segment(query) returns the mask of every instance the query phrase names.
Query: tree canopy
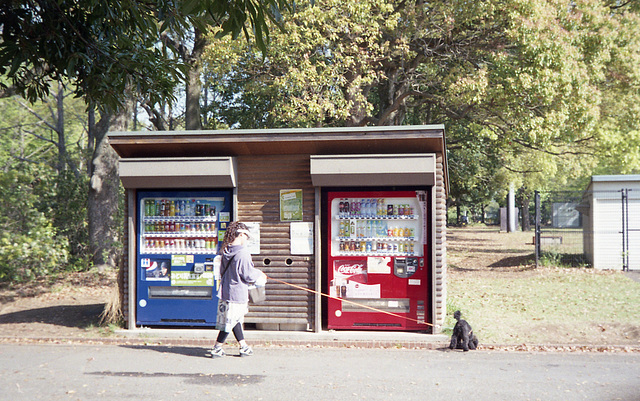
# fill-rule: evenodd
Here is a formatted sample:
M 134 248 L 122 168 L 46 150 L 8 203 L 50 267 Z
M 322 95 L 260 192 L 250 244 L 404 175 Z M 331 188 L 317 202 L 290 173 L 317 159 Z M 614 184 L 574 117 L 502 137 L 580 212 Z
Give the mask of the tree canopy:
M 529 187 L 551 184 L 549 178 L 563 170 L 569 180 L 599 167 L 621 172 L 638 171 L 638 113 L 640 33 L 638 2 L 534 0 L 443 1 L 329 0 L 302 7 L 294 15 L 284 15 L 287 33 L 274 32 L 266 59 L 239 43 L 216 44 L 205 52 L 208 76 L 215 93 L 212 113 L 222 125 L 243 127 L 288 126 L 391 125 L 443 123 L 447 128 L 451 177 L 462 183 L 461 192 L 492 182 L 528 182 Z
M 185 66 L 176 56 L 176 49 L 171 48 L 171 42 L 160 40 L 167 31 L 188 33 L 191 26 L 217 25 L 221 27 L 221 34 L 231 34 L 235 37 L 244 31 L 247 35 L 252 32 L 259 47 L 265 48 L 268 18 L 277 16 L 279 8 L 288 8 L 286 0 L 167 0 L 150 2 L 138 0 L 7 0 L 0 3 L 0 75 L 8 80 L 0 82 L 4 95 L 16 93 L 24 96 L 31 101 L 44 98 L 49 92 L 52 81 L 67 79 L 73 84 L 75 95 L 83 97 L 87 103 L 113 110 L 121 106 L 131 91 L 145 94 L 154 103 L 173 99 L 175 86 L 185 76 Z

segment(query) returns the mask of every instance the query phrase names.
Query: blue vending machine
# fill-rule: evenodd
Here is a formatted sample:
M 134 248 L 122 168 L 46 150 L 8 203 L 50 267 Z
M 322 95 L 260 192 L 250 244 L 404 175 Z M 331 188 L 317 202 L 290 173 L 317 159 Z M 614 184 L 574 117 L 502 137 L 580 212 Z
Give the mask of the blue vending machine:
M 215 326 L 217 312 L 217 273 L 214 261 L 222 242 L 227 225 L 232 219 L 232 190 L 218 190 L 168 191 L 138 191 L 137 198 L 138 211 L 137 282 L 137 292 L 136 323 L 141 326 Z

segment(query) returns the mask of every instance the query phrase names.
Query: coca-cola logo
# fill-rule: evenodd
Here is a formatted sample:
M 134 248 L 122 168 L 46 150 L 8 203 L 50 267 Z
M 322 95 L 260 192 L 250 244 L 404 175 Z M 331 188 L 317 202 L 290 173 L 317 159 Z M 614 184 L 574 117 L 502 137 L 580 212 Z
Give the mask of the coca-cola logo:
M 360 274 L 364 272 L 365 270 L 365 266 L 364 264 L 354 263 L 351 263 L 347 264 L 342 264 L 338 266 L 337 265 L 336 272 L 343 275 L 351 275 Z

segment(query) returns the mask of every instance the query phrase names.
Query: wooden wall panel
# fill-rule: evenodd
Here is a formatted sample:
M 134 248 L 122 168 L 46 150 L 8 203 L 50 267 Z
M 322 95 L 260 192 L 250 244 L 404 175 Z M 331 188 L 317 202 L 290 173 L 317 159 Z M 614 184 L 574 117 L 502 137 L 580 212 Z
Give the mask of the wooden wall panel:
M 313 255 L 291 255 L 290 246 L 290 222 L 280 222 L 279 198 L 281 189 L 303 189 L 303 222 L 314 222 L 315 212 L 315 191 L 310 179 L 310 164 L 308 155 L 277 155 L 268 156 L 238 157 L 238 179 L 239 185 L 237 190 L 238 210 L 238 220 L 245 222 L 259 222 L 261 226 L 260 254 L 253 256 L 255 266 L 263 271 L 270 277 L 310 289 L 315 288 L 315 269 Z M 313 327 L 314 294 L 271 280 L 267 284 L 267 300 L 263 305 L 250 305 L 250 311 L 244 320 L 248 323 L 264 323 L 276 325 L 289 324 L 299 325 L 303 327 Z M 270 264 L 264 264 L 268 260 Z

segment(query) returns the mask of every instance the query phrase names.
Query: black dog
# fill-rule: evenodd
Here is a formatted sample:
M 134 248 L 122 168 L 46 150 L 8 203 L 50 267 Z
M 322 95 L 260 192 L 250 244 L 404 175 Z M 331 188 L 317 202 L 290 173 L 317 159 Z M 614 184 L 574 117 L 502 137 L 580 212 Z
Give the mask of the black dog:
M 462 319 L 461 318 L 461 311 L 454 312 L 454 317 L 457 321 L 454 327 L 449 348 L 452 349 L 462 349 L 465 351 L 469 351 L 469 349 L 475 350 L 478 345 L 478 340 L 473 331 L 469 323 Z

